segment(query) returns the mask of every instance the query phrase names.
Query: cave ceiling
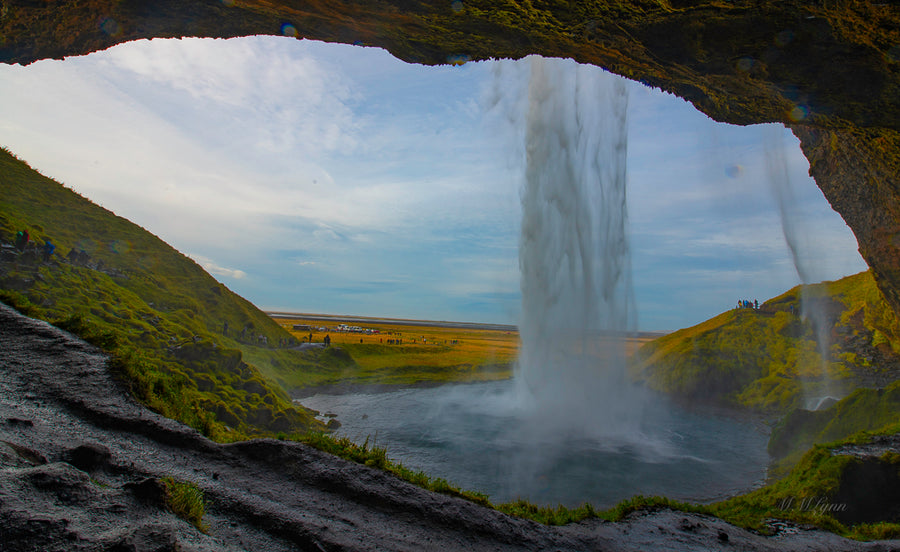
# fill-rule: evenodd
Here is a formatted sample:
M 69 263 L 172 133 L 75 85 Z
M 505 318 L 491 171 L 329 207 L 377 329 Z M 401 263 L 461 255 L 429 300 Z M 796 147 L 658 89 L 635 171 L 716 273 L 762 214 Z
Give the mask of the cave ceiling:
M 423 64 L 461 63 L 492 58 L 520 58 L 530 54 L 571 58 L 675 94 L 687 100 L 715 120 L 742 125 L 777 121 L 788 125 L 799 138 L 816 182 L 856 235 L 862 254 L 891 305 L 900 313 L 900 72 L 900 4 L 889 0 L 728 0 L 706 1 L 678 0 L 307 0 L 0 0 L 0 62 L 27 64 L 37 60 L 85 54 L 131 40 L 159 37 L 233 37 L 255 35 L 280 35 L 385 48 L 401 60 Z

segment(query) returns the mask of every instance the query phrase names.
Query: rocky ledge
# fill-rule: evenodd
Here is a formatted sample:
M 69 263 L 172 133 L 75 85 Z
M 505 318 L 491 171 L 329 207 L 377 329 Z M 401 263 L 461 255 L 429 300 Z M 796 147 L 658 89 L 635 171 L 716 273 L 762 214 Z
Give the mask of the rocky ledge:
M 211 442 L 195 431 L 150 412 L 129 398 L 109 374 L 104 353 L 45 323 L 26 318 L 0 304 L 0 550 L 9 551 L 137 550 L 142 551 L 195 550 L 493 550 L 885 550 L 900 549 L 900 542 L 858 543 L 819 531 L 782 526 L 777 536 L 765 537 L 735 527 L 714 518 L 666 510 L 636 514 L 617 524 L 594 520 L 562 527 L 549 527 L 505 515 L 456 498 L 430 493 L 379 471 L 338 459 L 298 443 L 263 440 L 224 445 Z M 160 479 L 167 477 L 192 482 L 203 491 L 208 502 L 205 534 L 166 510 Z

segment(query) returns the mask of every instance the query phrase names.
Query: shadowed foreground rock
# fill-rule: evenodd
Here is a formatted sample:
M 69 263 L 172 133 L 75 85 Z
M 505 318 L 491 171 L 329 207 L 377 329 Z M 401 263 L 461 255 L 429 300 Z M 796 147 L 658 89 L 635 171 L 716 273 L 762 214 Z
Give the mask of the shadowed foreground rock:
M 596 520 L 554 528 L 511 517 L 461 500 L 428 492 L 379 471 L 331 457 L 301 444 L 267 440 L 222 445 L 210 442 L 196 432 L 144 409 L 126 396 L 108 374 L 105 356 L 98 350 L 49 325 L 19 315 L 0 304 L 0 542 L 2 551 L 139 550 L 614 550 L 889 550 L 900 547 L 900 543 L 857 543 L 817 531 L 789 531 L 767 538 L 741 530 L 714 518 L 669 511 L 634 515 L 622 523 L 607 523 Z M 165 510 L 159 478 L 169 476 L 197 484 L 208 499 L 206 535 Z

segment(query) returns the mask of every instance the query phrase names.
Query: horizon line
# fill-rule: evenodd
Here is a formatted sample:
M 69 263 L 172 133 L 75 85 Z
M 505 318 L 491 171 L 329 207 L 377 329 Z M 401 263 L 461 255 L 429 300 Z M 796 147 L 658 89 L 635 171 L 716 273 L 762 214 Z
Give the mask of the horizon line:
M 427 320 L 404 318 L 378 317 L 362 315 L 307 313 L 277 310 L 263 310 L 265 314 L 271 317 L 323 321 L 386 323 L 391 323 L 396 325 L 415 326 L 428 326 L 463 329 L 480 329 L 519 332 L 518 325 L 491 323 L 469 322 L 438 320 Z M 637 331 L 603 332 L 613 334 L 621 334 L 629 337 L 648 338 L 657 338 L 672 332 L 669 331 Z

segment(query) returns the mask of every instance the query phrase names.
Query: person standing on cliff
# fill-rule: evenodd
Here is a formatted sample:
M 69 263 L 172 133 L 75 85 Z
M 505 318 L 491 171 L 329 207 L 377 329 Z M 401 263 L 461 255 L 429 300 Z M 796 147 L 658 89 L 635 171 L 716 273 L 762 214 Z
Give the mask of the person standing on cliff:
M 43 247 L 43 258 L 45 262 L 49 261 L 53 254 L 55 249 L 55 245 L 47 238 Z
M 29 234 L 27 230 L 28 229 L 17 232 L 16 237 L 15 247 L 20 251 L 24 252 L 29 240 Z

